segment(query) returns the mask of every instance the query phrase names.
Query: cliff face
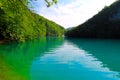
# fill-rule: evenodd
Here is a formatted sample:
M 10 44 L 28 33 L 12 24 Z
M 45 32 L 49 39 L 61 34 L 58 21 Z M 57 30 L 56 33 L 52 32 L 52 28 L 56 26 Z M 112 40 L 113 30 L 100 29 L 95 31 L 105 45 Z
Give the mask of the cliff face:
M 36 14 L 29 10 L 27 6 L 25 4 L 25 0 L 0 0 L 0 39 L 4 39 L 20 41 L 24 41 L 28 39 L 31 39 L 42 36 L 62 36 L 64 32 L 64 28 L 57 24 L 51 21 L 46 19 L 43 17 Z
M 96 15 L 91 18 L 81 25 L 78 26 L 72 29 L 67 31 L 66 34 L 66 36 L 71 37 L 77 37 L 92 38 L 120 38 L 120 2 L 119 0 L 117 1 L 110 6 L 108 7 L 106 7 Z

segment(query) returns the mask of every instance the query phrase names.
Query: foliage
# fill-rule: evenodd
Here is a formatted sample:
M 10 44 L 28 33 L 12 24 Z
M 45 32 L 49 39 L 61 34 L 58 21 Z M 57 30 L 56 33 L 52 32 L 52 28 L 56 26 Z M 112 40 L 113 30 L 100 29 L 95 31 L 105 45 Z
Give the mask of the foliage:
M 57 4 L 58 0 L 43 0 L 48 4 L 45 6 L 49 7 L 54 4 Z M 27 4 L 32 1 L 38 1 L 36 0 L 23 0 L 21 1 L 25 4 Z
M 57 24 L 51 21 L 46 19 L 43 17 L 36 14 L 29 10 L 27 6 L 24 3 L 26 2 L 22 2 L 25 0 L 1 0 L 0 3 L 0 39 L 4 39 L 20 41 L 24 41 L 28 39 L 31 39 L 42 36 L 47 36 L 45 35 L 50 36 L 62 36 L 64 32 L 64 28 L 63 28 Z
M 58 1 L 56 0 L 52 0 L 52 2 L 48 1 L 50 0 L 45 0 L 47 4 L 47 7 L 49 7 L 55 3 L 56 5 Z
M 83 24 L 73 28 L 74 29 L 69 30 L 66 32 L 66 36 L 71 37 L 77 37 L 92 38 L 120 38 L 120 18 L 118 18 L 118 17 L 114 19 L 114 16 L 119 13 L 120 7 L 120 0 L 117 1 L 110 6 L 108 7 L 106 7 L 96 15 L 92 17 L 92 18 L 88 20 L 84 23 Z

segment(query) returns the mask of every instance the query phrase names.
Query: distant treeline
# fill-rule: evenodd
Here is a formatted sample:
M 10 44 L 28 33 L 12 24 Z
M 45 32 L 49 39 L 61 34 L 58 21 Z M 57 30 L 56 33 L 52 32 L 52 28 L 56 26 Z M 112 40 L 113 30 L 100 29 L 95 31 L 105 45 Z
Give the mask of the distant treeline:
M 24 41 L 28 39 L 32 39 L 37 37 L 46 36 L 62 36 L 64 33 L 64 28 L 57 24 L 43 17 L 38 15 L 39 14 L 36 14 L 29 9 L 27 5 L 27 1 L 25 0 L 0 0 L 0 40 L 6 39 L 9 40 L 20 41 Z
M 111 5 L 109 7 L 105 6 L 104 9 L 94 16 L 88 20 L 84 23 L 67 31 L 65 35 L 68 37 L 75 37 L 90 38 L 120 38 L 120 0 L 119 0 L 115 2 Z

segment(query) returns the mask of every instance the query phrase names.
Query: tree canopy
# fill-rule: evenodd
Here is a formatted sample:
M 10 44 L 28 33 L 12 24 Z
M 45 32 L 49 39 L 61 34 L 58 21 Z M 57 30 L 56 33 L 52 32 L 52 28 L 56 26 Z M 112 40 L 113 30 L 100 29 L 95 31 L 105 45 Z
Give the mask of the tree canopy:
M 0 40 L 6 39 L 9 40 L 24 41 L 28 39 L 31 39 L 43 36 L 62 36 L 64 33 L 64 28 L 57 24 L 37 14 L 36 14 L 28 9 L 28 8 L 25 3 L 25 0 L 0 0 Z
M 57 4 L 58 0 L 43 0 L 48 4 L 45 6 L 49 7 L 54 4 Z M 36 0 L 30 0 L 31 1 L 38 1 Z M 28 0 L 25 1 L 29 2 L 29 0 Z
M 47 7 L 49 7 L 54 4 L 57 4 L 58 0 L 54 0 L 50 1 L 49 0 L 45 0 L 47 4 Z

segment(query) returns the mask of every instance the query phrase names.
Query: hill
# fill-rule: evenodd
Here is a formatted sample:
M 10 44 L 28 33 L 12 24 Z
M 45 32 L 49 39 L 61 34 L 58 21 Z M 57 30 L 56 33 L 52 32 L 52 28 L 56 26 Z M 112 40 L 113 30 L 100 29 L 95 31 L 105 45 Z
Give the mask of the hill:
M 64 28 L 57 24 L 43 17 L 38 15 L 39 14 L 36 14 L 30 10 L 26 4 L 26 0 L 0 0 L 0 40 L 4 40 L 17 41 L 24 41 L 26 40 L 35 38 L 43 36 L 62 36 L 64 33 Z
M 101 11 L 97 14 L 88 20 L 84 23 L 76 27 L 72 28 L 72 29 L 67 31 L 66 34 L 67 37 L 77 37 L 82 38 L 80 37 L 85 38 L 120 38 L 120 0 L 118 0 L 108 7 L 106 7 Z

